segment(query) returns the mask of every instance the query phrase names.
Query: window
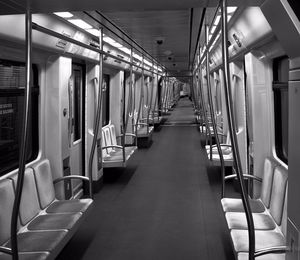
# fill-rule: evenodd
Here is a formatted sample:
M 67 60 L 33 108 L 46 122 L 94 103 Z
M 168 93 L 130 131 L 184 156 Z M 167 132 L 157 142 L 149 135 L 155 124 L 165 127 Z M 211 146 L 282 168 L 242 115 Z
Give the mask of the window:
M 83 66 L 73 64 L 73 142 L 75 142 L 81 139 L 82 133 L 82 111 L 83 101 L 82 96 L 84 80 L 84 71 Z
M 219 115 L 222 111 L 222 107 L 221 92 L 221 87 L 220 82 L 219 80 L 215 80 L 216 92 L 215 98 L 216 102 L 216 110 Z
M 24 89 L 26 82 L 26 72 L 25 63 L 9 61 L 7 60 L 0 60 L 0 166 L 0 176 L 14 169 L 18 168 L 20 143 L 22 137 L 21 132 L 22 123 L 23 119 Z M 38 154 L 38 96 L 39 92 L 38 81 L 38 72 L 37 68 L 34 64 L 32 67 L 33 77 L 31 95 L 31 109 L 29 115 L 28 144 L 26 154 L 26 162 L 30 162 L 36 158 Z
M 288 164 L 288 83 L 289 61 L 287 57 L 282 57 L 284 58 L 279 58 L 274 60 L 273 67 L 273 82 L 274 104 L 275 130 L 275 148 L 277 156 L 284 162 Z
M 103 77 L 103 88 L 102 109 L 102 126 L 109 124 L 110 118 L 110 108 L 109 110 L 110 102 L 110 94 L 109 87 L 110 77 L 108 74 L 104 74 Z

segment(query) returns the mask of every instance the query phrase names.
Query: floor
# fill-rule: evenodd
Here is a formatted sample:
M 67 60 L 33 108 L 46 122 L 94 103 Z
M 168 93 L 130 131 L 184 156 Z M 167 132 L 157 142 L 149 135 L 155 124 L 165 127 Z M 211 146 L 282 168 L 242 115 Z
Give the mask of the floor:
M 187 98 L 182 98 L 166 120 L 166 125 L 153 135 L 153 142 L 150 148 L 139 150 L 130 161 L 126 169 L 106 172 L 104 177 L 105 185 L 95 196 L 95 206 L 92 213 L 85 221 L 78 231 L 58 257 L 58 260 L 73 259 L 71 260 L 82 259 L 88 260 L 97 259 L 111 260 L 128 259 L 158 260 L 179 259 L 230 260 L 234 259 L 231 247 L 229 235 L 220 203 L 220 174 L 218 170 L 207 166 L 208 162 L 201 144 L 201 137 L 194 123 L 192 104 Z

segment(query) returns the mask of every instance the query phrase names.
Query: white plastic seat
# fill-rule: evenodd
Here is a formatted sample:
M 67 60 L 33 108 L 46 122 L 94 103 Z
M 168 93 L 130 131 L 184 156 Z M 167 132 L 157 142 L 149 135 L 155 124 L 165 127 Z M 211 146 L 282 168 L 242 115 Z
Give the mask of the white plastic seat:
M 102 157 L 103 167 L 105 168 L 126 167 L 127 162 L 134 153 L 138 147 L 134 146 L 129 146 L 123 147 L 118 145 L 117 142 L 117 138 L 114 125 L 110 124 L 102 128 Z M 123 156 L 123 150 L 124 148 L 124 155 L 126 156 Z M 133 137 L 135 135 L 129 134 Z
M 271 195 L 270 206 L 268 209 L 266 206 L 266 213 L 253 213 L 254 226 L 256 230 L 263 229 L 270 230 L 274 229 L 281 224 L 283 214 L 287 183 L 287 173 L 285 169 L 281 166 L 277 166 L 274 170 L 273 181 L 271 191 Z M 248 229 L 247 225 L 246 216 L 244 212 L 227 212 L 225 215 L 226 219 L 229 229 Z
M 266 158 L 264 164 L 264 171 L 263 175 L 261 191 L 261 195 L 259 199 L 251 199 L 249 200 L 251 209 L 253 213 L 261 213 L 265 211 L 266 207 L 269 207 L 270 202 L 271 192 L 273 180 L 274 168 L 276 164 L 272 159 Z M 244 210 L 243 206 L 242 201 L 241 199 L 231 198 L 223 198 L 221 201 L 222 206 L 224 212 L 243 212 Z

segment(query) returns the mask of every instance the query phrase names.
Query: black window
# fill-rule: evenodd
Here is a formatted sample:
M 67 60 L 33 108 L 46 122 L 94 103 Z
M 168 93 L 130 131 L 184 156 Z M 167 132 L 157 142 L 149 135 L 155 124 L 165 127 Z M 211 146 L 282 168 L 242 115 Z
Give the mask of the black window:
M 289 61 L 287 57 L 282 57 L 284 58 L 279 58 L 274 60 L 273 67 L 273 82 L 274 104 L 275 130 L 275 144 L 276 154 L 283 162 L 288 163 L 288 79 L 289 65 Z
M 84 71 L 82 66 L 73 64 L 73 77 L 74 82 L 73 87 L 73 134 L 74 132 L 73 142 L 77 142 L 76 141 L 81 139 L 82 115 L 82 100 L 83 83 L 84 77 L 83 75 Z
M 24 106 L 24 92 L 26 81 L 26 74 L 25 63 L 9 61 L 7 60 L 0 60 L 0 176 L 14 169 L 18 168 L 19 153 L 21 137 L 21 130 L 24 113 L 23 104 Z M 26 162 L 30 162 L 36 158 L 38 153 L 38 95 L 39 91 L 38 82 L 38 73 L 37 66 L 33 64 L 32 68 L 33 76 L 31 96 L 30 103 L 31 101 L 31 109 L 29 113 L 29 121 L 28 142 L 26 154 Z
M 110 105 L 109 98 L 110 100 L 109 89 L 110 76 L 107 74 L 103 74 L 103 83 L 102 90 L 103 88 L 102 110 L 102 126 L 109 124 L 110 118 L 110 108 L 109 110 Z

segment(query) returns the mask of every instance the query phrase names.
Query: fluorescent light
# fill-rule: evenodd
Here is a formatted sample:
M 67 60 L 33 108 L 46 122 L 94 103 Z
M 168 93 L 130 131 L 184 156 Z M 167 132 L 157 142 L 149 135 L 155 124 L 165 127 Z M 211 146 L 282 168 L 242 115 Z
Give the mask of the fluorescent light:
M 212 34 L 215 32 L 216 28 L 216 26 L 212 26 L 210 32 Z
M 94 28 L 90 29 L 85 30 L 89 33 L 94 35 L 95 36 L 99 37 L 100 33 L 101 32 L 97 29 Z
M 125 53 L 129 55 L 131 55 L 131 50 L 125 47 L 120 47 L 119 49 Z
M 142 61 L 142 57 L 137 54 L 133 54 L 133 57 L 140 61 Z
M 151 67 L 152 65 L 152 63 L 145 59 L 144 62 L 145 64 Z
M 103 41 L 111 45 L 114 43 L 116 43 L 114 42 L 116 41 L 111 38 L 107 36 L 104 36 L 103 39 Z
M 214 21 L 214 24 L 216 27 L 219 23 L 221 16 L 219 15 L 217 15 Z
M 86 30 L 87 29 L 92 29 L 92 26 L 84 21 L 80 19 L 72 19 L 68 20 L 68 21 L 77 26 L 81 28 Z
M 65 18 L 69 18 L 74 17 L 72 16 L 74 15 L 69 12 L 54 12 L 54 14 L 60 17 Z
M 227 7 L 227 12 L 230 13 L 234 13 L 236 11 L 237 7 Z
M 115 41 L 116 42 L 112 42 L 111 45 L 117 48 L 119 48 L 123 47 L 121 44 Z

